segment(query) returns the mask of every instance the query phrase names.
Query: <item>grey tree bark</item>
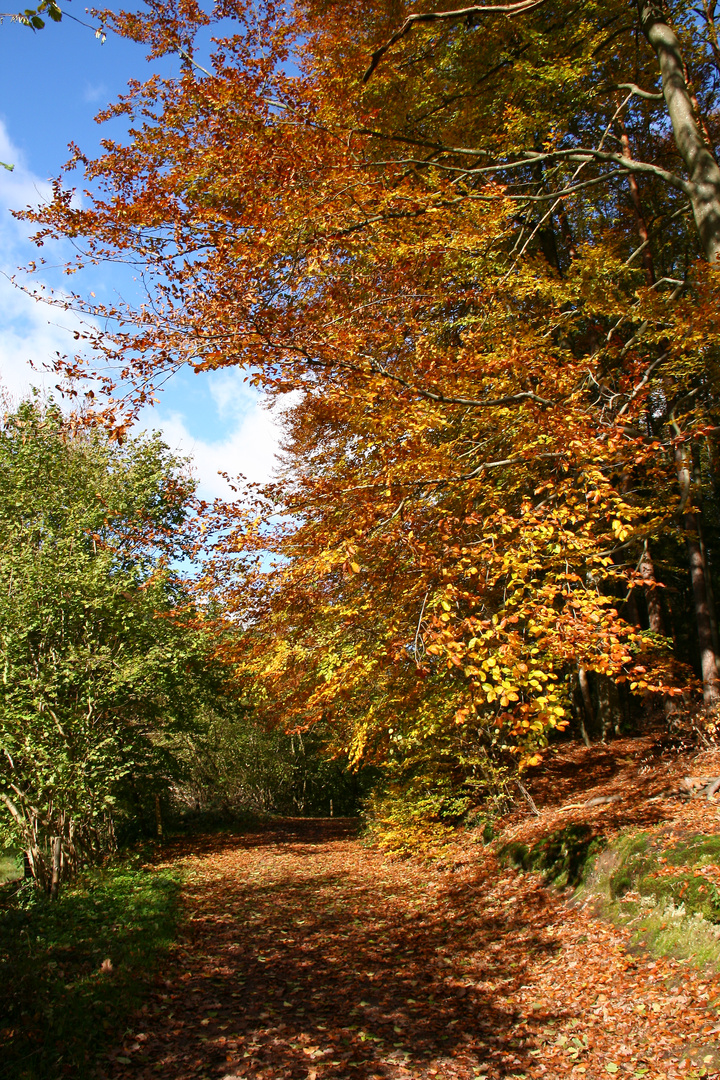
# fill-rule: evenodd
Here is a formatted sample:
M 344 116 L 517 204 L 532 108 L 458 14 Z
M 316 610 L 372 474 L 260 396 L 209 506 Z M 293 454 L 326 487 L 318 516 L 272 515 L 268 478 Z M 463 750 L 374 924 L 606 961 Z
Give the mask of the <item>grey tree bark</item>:
M 595 719 L 591 693 L 586 669 L 580 665 L 578 668 L 578 681 L 581 693 L 583 706 L 585 711 L 588 723 L 592 731 L 595 724 Z M 584 742 L 587 747 L 591 747 L 591 741 L 589 737 L 586 725 L 581 710 L 580 715 L 580 724 L 581 734 Z
M 661 72 L 663 92 L 673 129 L 676 144 L 688 171 L 691 205 L 706 259 L 713 264 L 720 256 L 720 169 L 703 137 L 695 116 L 685 76 L 685 69 L 678 39 L 667 20 L 661 4 L 654 0 L 639 0 L 639 17 L 643 33 L 656 54 Z

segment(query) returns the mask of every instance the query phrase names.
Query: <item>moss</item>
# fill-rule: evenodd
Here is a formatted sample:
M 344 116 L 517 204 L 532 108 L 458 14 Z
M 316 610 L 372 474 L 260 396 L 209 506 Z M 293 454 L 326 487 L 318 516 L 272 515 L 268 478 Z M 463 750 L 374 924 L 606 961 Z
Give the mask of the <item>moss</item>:
M 665 864 L 677 866 L 693 865 L 698 866 L 720 864 L 720 835 L 712 836 L 705 835 L 686 839 L 666 849 L 664 853 Z
M 628 833 L 614 841 L 591 867 L 585 885 L 579 890 L 579 898 L 593 896 L 600 900 L 601 912 L 613 921 L 633 929 L 633 946 L 660 955 L 671 955 L 679 959 L 689 959 L 701 966 L 720 967 L 720 889 L 700 872 L 702 868 L 720 862 L 720 837 L 691 834 L 673 842 L 660 833 Z M 667 873 L 667 868 L 677 868 L 677 873 Z
M 578 886 L 584 879 L 588 865 L 605 845 L 604 838 L 596 836 L 590 826 L 573 824 L 551 834 L 531 847 L 518 842 L 507 844 L 499 852 L 500 865 L 510 865 L 528 872 L 534 871 L 542 873 L 546 880 L 559 888 Z
M 710 923 L 720 924 L 720 894 L 715 884 L 701 875 L 695 874 L 680 874 L 676 876 L 664 876 L 660 878 L 650 875 L 639 878 L 636 887 L 641 896 L 653 897 L 658 904 L 682 906 L 688 914 L 699 915 Z

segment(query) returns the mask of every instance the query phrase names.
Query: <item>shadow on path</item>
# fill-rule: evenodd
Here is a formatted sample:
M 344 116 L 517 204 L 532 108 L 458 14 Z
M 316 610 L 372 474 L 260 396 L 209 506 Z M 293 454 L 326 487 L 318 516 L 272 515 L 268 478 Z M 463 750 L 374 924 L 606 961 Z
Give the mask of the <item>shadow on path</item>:
M 548 924 L 547 897 L 535 878 L 511 891 L 499 880 L 491 895 L 482 893 L 480 879 L 465 878 L 461 889 L 452 876 L 410 864 L 391 863 L 357 843 L 352 821 L 294 819 L 240 836 L 201 837 L 178 846 L 188 872 L 184 892 L 187 921 L 175 958 L 132 1033 L 101 1074 L 108 1077 L 309 1078 L 463 1077 L 521 1075 L 530 1064 L 527 1019 L 518 1038 L 511 998 L 534 957 L 554 951 L 555 940 Z M 552 1018 L 538 1011 L 538 1026 Z

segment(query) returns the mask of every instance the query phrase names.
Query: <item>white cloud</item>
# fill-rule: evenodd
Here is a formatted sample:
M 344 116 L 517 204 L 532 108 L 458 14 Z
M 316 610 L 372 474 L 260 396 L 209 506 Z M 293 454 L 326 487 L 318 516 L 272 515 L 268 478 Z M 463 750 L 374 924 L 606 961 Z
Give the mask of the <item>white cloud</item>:
M 109 94 L 108 88 L 104 83 L 94 84 L 86 82 L 83 94 L 83 100 L 89 104 L 93 104 L 99 101 L 107 102 Z
M 7 165 L 13 165 L 13 172 L 0 167 L 0 384 L 15 403 L 34 386 L 46 390 L 53 390 L 57 379 L 41 368 L 58 353 L 73 353 L 75 341 L 73 333 L 80 325 L 79 319 L 71 312 L 67 312 L 38 301 L 14 285 L 11 280 L 20 266 L 37 257 L 37 250 L 27 237 L 31 230 L 27 224 L 13 218 L 10 211 L 37 204 L 50 197 L 51 186 L 33 173 L 27 166 L 23 155 L 10 139 L 4 125 L 0 119 L 0 161 Z M 44 282 L 36 278 L 35 285 L 39 289 Z M 38 366 L 35 371 L 31 366 L 31 362 Z
M 0 160 L 6 167 L 0 170 L 0 204 L 2 208 L 2 217 L 0 224 L 4 239 L 17 246 L 27 242 L 27 232 L 25 224 L 14 221 L 9 212 L 10 209 L 22 209 L 48 199 L 51 193 L 51 184 L 47 181 L 43 181 L 28 168 L 23 153 L 12 143 L 2 119 L 0 119 Z M 4 247 L 4 258 L 8 256 Z M 13 166 L 11 171 L 6 166 Z
M 283 435 L 283 413 L 294 401 L 294 394 L 288 396 L 269 410 L 255 391 L 244 388 L 243 397 L 223 398 L 222 390 L 218 391 L 221 403 L 217 412 L 226 417 L 231 410 L 232 420 L 221 439 L 211 440 L 194 437 L 189 430 L 185 413 L 176 412 L 163 416 L 162 411 L 145 416 L 146 427 L 160 430 L 171 449 L 192 459 L 194 472 L 199 482 L 199 495 L 205 499 L 226 498 L 232 494 L 227 482 L 220 474 L 225 472 L 232 479 L 240 475 L 251 483 L 262 483 L 271 479 L 278 463 L 277 455 Z M 232 377 L 222 383 L 226 391 L 243 378 L 239 373 L 229 373 Z

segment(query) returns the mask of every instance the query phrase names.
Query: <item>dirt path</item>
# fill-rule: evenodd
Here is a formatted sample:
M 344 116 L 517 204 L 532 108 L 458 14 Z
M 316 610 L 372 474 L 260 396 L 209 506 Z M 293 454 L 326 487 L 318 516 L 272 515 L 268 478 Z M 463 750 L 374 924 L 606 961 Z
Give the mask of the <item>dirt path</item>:
M 187 873 L 185 934 L 134 1029 L 103 1069 L 106 1077 L 298 1080 L 501 1076 L 606 1078 L 612 1075 L 654 1078 L 717 1076 L 718 1015 L 711 1007 L 720 989 L 671 961 L 652 961 L 627 954 L 623 932 L 566 906 L 533 876 L 492 869 L 480 857 L 450 872 L 390 861 L 358 844 L 350 825 L 337 821 L 289 821 L 273 829 L 244 836 L 203 838 L 190 854 L 178 852 Z

